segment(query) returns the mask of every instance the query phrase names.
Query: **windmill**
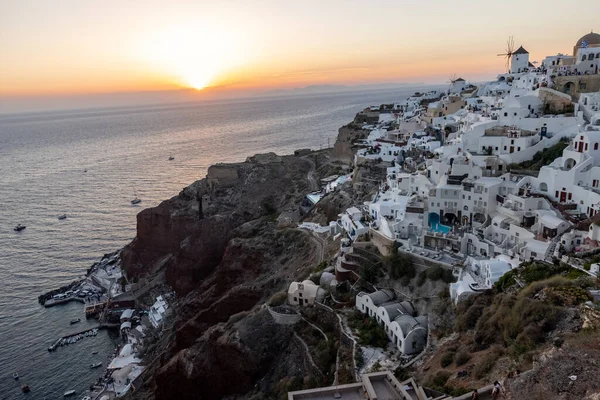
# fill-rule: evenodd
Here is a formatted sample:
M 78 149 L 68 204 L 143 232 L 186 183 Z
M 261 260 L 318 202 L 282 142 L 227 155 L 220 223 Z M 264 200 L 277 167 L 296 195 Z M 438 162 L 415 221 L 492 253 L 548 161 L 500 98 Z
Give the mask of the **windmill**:
M 506 58 L 506 68 L 507 72 L 510 72 L 510 63 L 511 57 L 515 49 L 514 48 L 514 43 L 513 36 L 509 36 L 508 40 L 507 41 L 506 53 L 501 54 L 497 54 L 497 56 L 502 56 Z
M 457 79 L 457 74 L 455 73 L 451 74 L 450 74 L 447 82 L 449 85 L 448 90 L 447 88 L 447 93 L 450 93 L 452 86 Z

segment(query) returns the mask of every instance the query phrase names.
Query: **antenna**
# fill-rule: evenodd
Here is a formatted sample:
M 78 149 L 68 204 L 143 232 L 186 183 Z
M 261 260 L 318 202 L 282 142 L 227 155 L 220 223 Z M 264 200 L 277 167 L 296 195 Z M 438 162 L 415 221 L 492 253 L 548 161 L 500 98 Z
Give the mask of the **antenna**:
M 512 34 L 507 40 L 507 44 L 506 48 L 505 53 L 499 54 L 497 54 L 497 56 L 501 56 L 506 58 L 506 68 L 507 72 L 510 72 L 510 60 L 512 55 L 514 51 L 514 42 Z

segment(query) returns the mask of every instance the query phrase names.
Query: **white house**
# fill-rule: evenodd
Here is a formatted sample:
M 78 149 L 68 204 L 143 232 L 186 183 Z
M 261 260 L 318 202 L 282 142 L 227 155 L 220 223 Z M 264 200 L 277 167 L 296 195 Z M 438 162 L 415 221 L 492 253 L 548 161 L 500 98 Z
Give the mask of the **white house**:
M 387 290 L 380 290 L 373 293 L 367 294 L 361 291 L 356 298 L 356 307 L 359 311 L 376 319 L 379 324 L 383 327 L 388 337 L 398 350 L 407 355 L 419 353 L 424 349 L 427 343 L 427 338 L 428 320 L 426 316 L 416 316 L 416 311 L 412 303 L 407 301 L 397 301 L 393 291 Z
M 155 302 L 150 309 L 148 315 L 150 321 L 155 328 L 157 328 L 162 324 L 168 309 L 168 303 L 164 299 L 162 295 L 157 297 Z
M 355 207 L 351 207 L 344 212 L 341 217 L 340 221 L 343 228 L 351 239 L 354 240 L 359 236 L 364 234 L 368 232 L 369 228 L 361 221 L 363 217 L 362 213 L 359 209 Z
M 302 282 L 292 282 L 288 289 L 288 303 L 292 305 L 297 305 L 301 306 L 314 305 L 315 301 L 322 301 L 325 294 L 324 290 L 310 280 L 305 280 Z

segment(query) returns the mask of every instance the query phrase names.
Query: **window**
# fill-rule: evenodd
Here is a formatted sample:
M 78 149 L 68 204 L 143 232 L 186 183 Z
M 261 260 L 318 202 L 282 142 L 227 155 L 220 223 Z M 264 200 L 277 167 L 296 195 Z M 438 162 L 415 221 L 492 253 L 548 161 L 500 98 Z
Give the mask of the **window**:
M 587 83 L 583 82 L 579 82 L 579 89 L 581 90 L 585 90 L 587 87 Z
M 471 196 L 468 196 L 468 200 L 471 200 Z
M 517 114 L 518 113 L 514 112 L 514 116 L 517 116 Z
M 507 146 L 504 146 L 504 151 L 508 150 L 507 149 Z
M 519 232 L 516 232 L 515 234 L 518 238 L 519 236 Z
M 465 199 L 465 195 L 463 195 L 462 198 Z
M 588 143 L 586 143 L 585 146 L 585 151 L 589 150 L 588 149 Z
M 517 151 L 520 151 L 521 149 L 521 147 L 519 147 L 518 146 Z
M 499 165 L 498 168 L 499 171 L 502 171 L 502 165 Z
M 594 143 L 594 150 L 598 150 L 599 146 L 599 143 Z
M 498 151 L 498 147 L 495 147 L 495 150 Z
M 514 140 L 511 140 L 511 143 L 509 144 L 514 145 Z
M 504 116 L 507 117 L 507 112 L 506 113 L 505 111 Z
M 297 297 L 294 297 L 294 301 L 297 302 Z
M 585 54 L 583 55 L 582 56 L 581 61 L 586 61 L 586 59 L 587 59 Z

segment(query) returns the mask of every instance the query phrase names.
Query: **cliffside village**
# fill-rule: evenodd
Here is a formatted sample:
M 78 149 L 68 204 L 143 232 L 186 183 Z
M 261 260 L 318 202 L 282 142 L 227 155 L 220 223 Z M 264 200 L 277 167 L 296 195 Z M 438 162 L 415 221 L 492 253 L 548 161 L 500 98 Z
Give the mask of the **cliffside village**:
M 507 272 L 528 261 L 563 261 L 591 276 L 598 277 L 598 264 L 585 267 L 578 255 L 595 254 L 600 248 L 600 34 L 588 33 L 576 42 L 571 55 L 558 54 L 546 57 L 539 63 L 533 61 L 524 47 L 508 52 L 509 69 L 493 81 L 475 85 L 461 78 L 452 78 L 446 90 L 415 94 L 402 103 L 367 108 L 357 115 L 355 122 L 370 132 L 367 137 L 353 142 L 355 167 L 367 162 L 388 163 L 387 174 L 372 199 L 348 208 L 326 228 L 307 223 L 299 226 L 342 239 L 336 263 L 321 274 L 319 284 L 309 280 L 289 284 L 287 303 L 299 307 L 319 305 L 332 289 L 345 281 L 354 286 L 361 278 L 359 264 L 366 240 L 386 256 L 397 250 L 427 265 L 438 265 L 452 271 L 457 282 L 449 284 L 451 301 L 456 304 L 467 297 L 488 290 Z M 359 292 L 354 301 L 356 310 L 375 319 L 384 330 L 390 343 L 402 357 L 401 365 L 409 365 L 427 350 L 428 342 L 428 316 L 419 314 L 409 298 L 392 289 L 372 287 L 371 293 Z M 412 381 L 400 382 L 387 371 L 376 374 L 365 374 L 354 384 L 290 392 L 289 399 L 351 398 L 356 399 L 394 398 L 402 399 L 467 398 L 432 394 Z M 312 206 L 354 178 L 352 173 L 323 179 L 323 191 L 306 196 Z M 559 149 L 556 158 L 535 169 L 529 165 L 542 162 L 541 155 L 552 149 Z M 489 395 L 491 387 L 482 391 Z

